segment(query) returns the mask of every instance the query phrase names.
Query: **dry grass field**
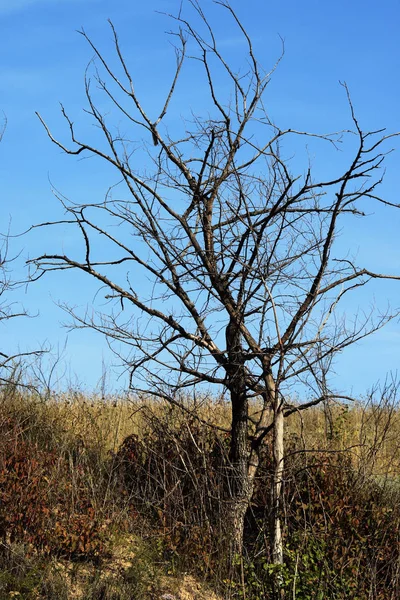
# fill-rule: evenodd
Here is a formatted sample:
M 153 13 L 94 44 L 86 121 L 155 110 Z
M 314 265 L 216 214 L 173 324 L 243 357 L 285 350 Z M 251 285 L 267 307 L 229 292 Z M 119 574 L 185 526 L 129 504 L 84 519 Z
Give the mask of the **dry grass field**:
M 246 557 L 239 580 L 224 570 L 223 549 L 225 493 L 223 475 L 228 447 L 229 405 L 217 398 L 205 398 L 195 405 L 185 400 L 184 410 L 149 399 L 86 396 L 73 391 L 49 398 L 10 387 L 2 389 L 0 402 L 0 598 L 111 600 L 172 597 L 183 600 L 207 598 L 268 598 L 270 572 L 267 543 L 270 464 L 268 443 L 246 529 Z M 400 566 L 399 523 L 400 411 L 394 401 L 387 397 L 377 402 L 332 405 L 294 413 L 286 423 L 285 528 L 285 567 L 281 575 L 287 598 L 310 599 L 341 598 L 394 600 L 399 597 Z

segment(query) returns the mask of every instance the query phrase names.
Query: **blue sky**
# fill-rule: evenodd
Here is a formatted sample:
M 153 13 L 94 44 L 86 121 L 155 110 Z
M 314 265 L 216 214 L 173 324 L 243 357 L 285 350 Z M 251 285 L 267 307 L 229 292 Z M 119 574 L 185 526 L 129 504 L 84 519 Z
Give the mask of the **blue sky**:
M 77 30 L 84 27 L 89 36 L 110 56 L 112 48 L 108 17 L 114 22 L 126 57 L 136 78 L 143 102 L 157 107 L 157 93 L 173 63 L 173 55 L 166 32 L 172 26 L 167 18 L 156 12 L 175 12 L 180 4 L 175 0 L 149 0 L 145 3 L 121 0 L 0 0 L 0 109 L 7 116 L 8 126 L 0 148 L 0 176 L 1 232 L 6 230 L 11 219 L 11 231 L 17 233 L 40 221 L 57 218 L 62 213 L 51 191 L 53 185 L 72 200 L 100 198 L 115 178 L 107 169 L 98 170 L 92 160 L 81 161 L 64 155 L 50 143 L 34 113 L 38 110 L 58 135 L 66 134 L 59 111 L 59 101 L 64 104 L 73 118 L 80 123 L 85 102 L 83 84 L 84 71 L 93 53 Z M 347 82 L 361 125 L 367 129 L 388 128 L 389 132 L 400 131 L 400 48 L 399 39 L 400 5 L 398 0 L 389 0 L 378 3 L 367 0 L 324 2 L 314 0 L 270 2 L 262 0 L 232 3 L 252 37 L 259 60 L 269 69 L 274 63 L 281 49 L 280 35 L 285 41 L 285 57 L 274 76 L 267 98 L 271 115 L 285 127 L 324 132 L 350 127 L 349 110 L 339 80 Z M 72 382 L 76 379 L 90 389 L 97 386 L 104 364 L 115 363 L 103 339 L 90 332 L 70 331 L 61 325 L 69 320 L 56 304 L 61 300 L 80 307 L 92 303 L 97 287 L 83 277 L 53 275 L 13 295 L 10 299 L 22 301 L 35 318 L 2 324 L 0 333 L 3 349 L 33 349 L 47 341 L 54 347 L 62 347 L 68 335 L 65 356 L 68 376 Z M 386 329 L 344 354 L 337 364 L 338 388 L 359 394 L 397 368 L 400 355 L 400 323 L 392 322 Z M 359 254 L 374 268 L 400 273 L 400 253 L 398 237 L 400 214 L 382 210 L 372 224 L 360 224 L 356 236 Z M 11 253 L 22 253 L 15 265 L 16 276 L 20 276 L 24 259 L 47 250 L 51 251 L 61 235 L 66 248 L 70 242 L 66 231 L 48 231 L 12 241 Z M 228 56 L 240 55 L 241 44 L 236 32 L 228 25 L 223 13 L 208 0 L 200 2 L 209 13 Z M 372 302 L 384 307 L 389 300 L 393 306 L 400 306 L 400 285 L 386 284 L 365 289 L 354 302 L 368 309 Z M 397 181 L 400 155 L 398 151 L 388 158 L 384 192 L 393 202 L 400 202 Z M 110 374 L 110 387 L 124 387 L 124 380 Z M 316 168 L 326 169 L 324 154 L 314 157 Z M 191 85 L 195 85 L 194 74 L 187 72 L 188 98 Z M 82 121 L 83 132 L 91 133 L 90 125 Z M 186 97 L 184 88 L 180 97 L 183 104 Z

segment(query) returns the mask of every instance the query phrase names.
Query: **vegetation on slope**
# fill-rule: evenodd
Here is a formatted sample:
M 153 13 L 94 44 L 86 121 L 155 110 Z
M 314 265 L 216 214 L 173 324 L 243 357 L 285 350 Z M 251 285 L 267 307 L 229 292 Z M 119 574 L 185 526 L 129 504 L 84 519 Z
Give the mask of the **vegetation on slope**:
M 224 430 L 229 419 L 228 406 L 222 401 L 207 399 L 193 407 L 188 400 L 185 413 L 166 404 L 140 399 L 102 399 L 71 393 L 44 401 L 39 395 L 20 391 L 13 385 L 2 389 L 0 409 L 0 598 L 119 599 L 175 597 L 180 598 L 211 598 L 213 594 L 198 582 L 204 582 L 223 598 L 271 598 L 277 574 L 271 566 L 268 532 L 270 515 L 272 466 L 270 448 L 265 448 L 253 502 L 246 519 L 244 559 L 237 559 L 237 569 L 232 571 L 226 558 L 228 543 L 224 521 L 230 498 L 227 456 L 230 436 Z M 284 484 L 285 562 L 278 575 L 286 598 L 300 599 L 398 599 L 400 588 L 400 493 L 398 484 L 400 412 L 390 400 L 354 406 L 337 405 L 328 412 L 318 408 L 307 414 L 292 414 L 286 440 L 286 467 Z M 207 421 L 218 414 L 219 430 L 208 428 Z

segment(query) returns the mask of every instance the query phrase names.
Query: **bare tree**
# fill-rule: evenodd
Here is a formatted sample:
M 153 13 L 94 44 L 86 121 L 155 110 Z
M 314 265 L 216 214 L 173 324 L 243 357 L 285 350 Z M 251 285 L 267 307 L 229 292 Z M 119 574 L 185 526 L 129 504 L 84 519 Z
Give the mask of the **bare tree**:
M 339 229 L 351 226 L 351 219 L 363 218 L 367 201 L 399 208 L 379 197 L 385 142 L 392 137 L 383 130 L 364 132 L 355 115 L 348 90 L 344 84 L 353 125 L 352 130 L 323 135 L 281 128 L 272 121 L 262 100 L 274 70 L 264 72 L 255 55 L 251 39 L 232 8 L 224 0 L 216 2 L 238 30 L 246 44 L 245 71 L 238 71 L 224 56 L 211 25 L 197 0 L 189 0 L 185 6 L 192 11 L 191 17 L 171 16 L 176 24 L 176 69 L 157 115 L 150 114 L 142 104 L 112 22 L 112 30 L 118 65 L 115 69 L 85 32 L 81 31 L 97 58 L 92 76 L 86 75 L 87 112 L 104 135 L 105 146 L 82 141 L 70 116 L 61 107 L 73 145 L 59 141 L 39 115 L 50 139 L 69 156 L 92 155 L 114 167 L 125 188 L 125 198 L 116 198 L 114 188 L 99 202 L 75 204 L 59 196 L 67 216 L 58 222 L 77 228 L 83 244 L 76 254 L 51 253 L 36 257 L 37 278 L 48 271 L 78 269 L 100 282 L 110 303 L 108 312 L 74 314 L 77 327 L 89 327 L 126 346 L 131 388 L 178 405 L 189 391 L 208 384 L 227 394 L 231 403 L 230 456 L 231 469 L 229 519 L 233 552 L 242 552 L 244 517 L 250 503 L 263 444 L 272 434 L 275 470 L 272 491 L 273 520 L 271 530 L 273 562 L 282 563 L 283 557 L 280 514 L 284 459 L 283 437 L 285 417 L 338 396 L 328 387 L 327 373 L 335 355 L 388 322 L 397 313 L 389 312 L 346 320 L 340 309 L 344 297 L 375 279 L 400 280 L 400 276 L 373 272 L 341 252 L 336 243 Z M 342 173 L 334 167 L 330 178 L 318 179 L 307 164 L 304 173 L 294 174 L 283 148 L 294 137 L 322 144 L 321 152 L 347 142 L 352 156 Z M 173 122 L 167 127 L 171 107 L 179 94 L 177 86 L 185 60 L 200 62 L 210 103 L 203 116 L 194 115 L 184 125 L 184 136 L 175 135 Z M 114 128 L 100 108 L 92 80 L 119 114 L 119 128 Z M 295 405 L 289 399 L 296 384 L 311 391 L 311 400 Z M 250 409 L 255 402 L 261 407 L 256 413 Z

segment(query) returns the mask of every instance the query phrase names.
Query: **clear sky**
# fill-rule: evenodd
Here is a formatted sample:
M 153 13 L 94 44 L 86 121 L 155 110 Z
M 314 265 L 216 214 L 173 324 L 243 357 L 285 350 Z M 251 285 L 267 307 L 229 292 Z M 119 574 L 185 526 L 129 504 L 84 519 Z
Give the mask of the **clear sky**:
M 66 156 L 50 143 L 35 114 L 38 110 L 57 134 L 67 136 L 59 111 L 59 101 L 63 103 L 74 120 L 80 120 L 85 103 L 83 81 L 85 68 L 94 54 L 76 30 L 83 28 L 106 54 L 113 52 L 107 19 L 111 18 L 118 32 L 125 55 L 135 76 L 144 102 L 156 103 L 158 89 L 173 64 L 173 54 L 166 32 L 172 26 L 167 18 L 156 12 L 177 12 L 179 0 L 149 0 L 140 3 L 130 0 L 0 0 L 0 109 L 7 116 L 8 126 L 0 148 L 0 177 L 1 231 L 6 231 L 11 219 L 11 232 L 18 233 L 38 222 L 55 219 L 63 214 L 51 191 L 53 186 L 72 200 L 95 201 L 116 178 L 106 169 L 98 170 L 92 162 Z M 339 130 L 350 126 L 348 107 L 339 81 L 347 81 L 361 125 L 366 129 L 387 128 L 389 132 L 400 131 L 400 44 L 399 39 L 400 5 L 398 0 L 384 0 L 379 3 L 370 0 L 302 1 L 233 0 L 232 4 L 252 37 L 259 60 L 268 68 L 273 65 L 281 49 L 280 37 L 285 40 L 285 56 L 274 77 L 268 96 L 271 114 L 282 126 L 319 132 Z M 103 363 L 110 365 L 116 362 L 102 337 L 86 331 L 68 331 L 62 324 L 68 323 L 68 317 L 57 305 L 58 301 L 80 306 L 91 305 L 98 286 L 83 277 L 57 275 L 45 278 L 12 296 L 9 300 L 20 300 L 36 318 L 2 322 L 0 331 L 1 350 L 33 349 L 47 342 L 55 348 L 62 348 L 68 336 L 64 358 L 68 367 L 64 382 L 78 380 L 89 389 L 95 388 L 101 377 Z M 336 365 L 338 388 L 359 394 L 397 368 L 400 355 L 400 323 L 394 320 L 387 328 L 344 354 Z M 363 225 L 356 233 L 360 253 L 370 267 L 400 274 L 400 213 L 383 211 L 368 225 Z M 11 241 L 11 254 L 21 253 L 15 264 L 15 277 L 21 277 L 23 260 L 46 251 L 51 253 L 63 232 L 47 230 Z M 208 11 L 228 55 L 241 53 L 237 34 L 226 22 L 224 13 L 209 0 L 201 0 L 202 7 Z M 400 286 L 394 283 L 365 289 L 357 298 L 360 308 L 368 309 L 373 301 L 384 308 L 389 300 L 394 307 L 400 306 Z M 395 142 L 398 151 L 388 158 L 384 193 L 391 201 L 398 202 L 399 142 Z M 125 380 L 110 374 L 110 386 L 124 388 Z M 323 169 L 324 155 L 315 157 L 316 165 Z M 87 122 L 81 129 L 90 135 L 92 130 Z M 197 84 L 189 72 L 186 81 Z M 67 233 L 62 243 L 68 246 Z

